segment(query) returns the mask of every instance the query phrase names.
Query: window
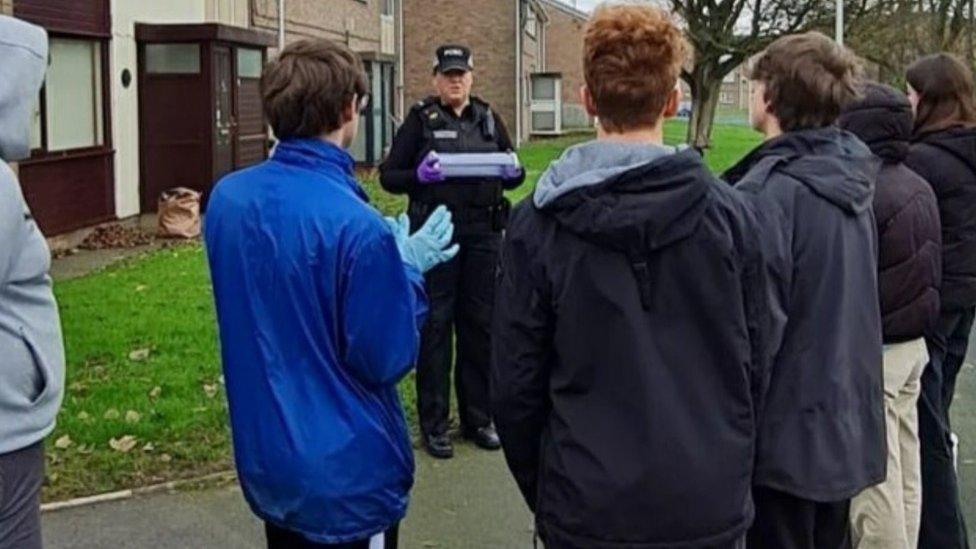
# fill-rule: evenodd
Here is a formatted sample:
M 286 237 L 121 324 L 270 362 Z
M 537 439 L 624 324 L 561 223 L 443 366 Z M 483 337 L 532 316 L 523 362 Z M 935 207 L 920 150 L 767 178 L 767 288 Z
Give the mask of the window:
M 200 44 L 147 44 L 145 50 L 146 74 L 198 74 L 200 70 Z
M 263 66 L 263 58 L 261 50 L 248 48 L 237 48 L 237 69 L 239 78 L 245 78 L 258 79 L 261 77 Z
M 728 92 L 721 92 L 720 95 L 720 103 L 723 104 L 729 104 L 733 103 L 731 94 Z
M 395 11 L 395 0 L 380 0 L 381 11 L 381 15 L 388 16 L 393 16 Z
M 532 112 L 532 127 L 533 131 L 556 131 L 556 116 L 554 112 Z
M 556 97 L 556 80 L 551 77 L 545 77 L 537 76 L 532 79 L 532 100 L 537 101 L 554 101 Z
M 43 89 L 32 118 L 32 130 L 31 141 L 33 149 L 54 152 L 100 146 L 104 144 L 103 88 L 102 43 L 98 41 L 58 38 L 52 38 L 50 42 L 49 64 Z

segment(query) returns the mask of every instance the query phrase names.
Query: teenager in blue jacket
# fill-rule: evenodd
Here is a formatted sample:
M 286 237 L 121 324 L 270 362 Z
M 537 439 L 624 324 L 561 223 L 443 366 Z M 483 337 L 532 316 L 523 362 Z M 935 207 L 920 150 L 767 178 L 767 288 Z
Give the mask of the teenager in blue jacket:
M 218 183 L 210 199 L 205 235 L 215 294 L 237 467 L 244 494 L 256 514 L 265 521 L 269 547 L 368 547 L 381 536 L 385 547 L 395 547 L 397 525 L 405 514 L 414 468 L 411 446 L 395 384 L 414 366 L 426 309 L 422 273 L 457 253 L 450 214 L 442 209 L 411 237 L 408 223 L 382 219 L 354 178 L 353 160 L 346 150 L 355 137 L 361 109 L 368 104 L 367 81 L 360 60 L 346 47 L 323 40 L 292 43 L 266 69 L 262 79 L 263 106 L 279 143 L 271 160 L 228 176 Z

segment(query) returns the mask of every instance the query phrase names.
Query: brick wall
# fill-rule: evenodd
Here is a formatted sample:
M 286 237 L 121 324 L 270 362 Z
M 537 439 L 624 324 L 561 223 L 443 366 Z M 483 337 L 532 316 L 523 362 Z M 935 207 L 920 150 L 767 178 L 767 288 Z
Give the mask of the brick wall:
M 549 17 L 546 38 L 547 71 L 562 73 L 562 92 L 564 119 L 564 125 L 571 127 L 588 124 L 589 120 L 579 98 L 579 89 L 585 84 L 582 61 L 583 36 L 586 19 L 584 14 L 578 14 L 547 1 L 545 5 Z
M 13 9 L 12 0 L 0 0 L 0 14 L 12 15 Z
M 287 0 L 285 4 L 286 28 L 286 43 L 306 38 L 328 38 L 345 44 L 357 52 L 380 52 L 380 4 L 380 0 Z M 278 33 L 278 0 L 251 0 L 252 24 L 254 28 Z M 269 54 L 274 55 L 277 51 L 270 49 Z
M 515 3 L 511 0 L 403 0 L 405 101 L 408 106 L 433 93 L 431 82 L 433 60 L 436 48 L 444 43 L 459 43 L 472 48 L 474 64 L 474 93 L 489 102 L 504 119 L 514 138 L 515 110 Z

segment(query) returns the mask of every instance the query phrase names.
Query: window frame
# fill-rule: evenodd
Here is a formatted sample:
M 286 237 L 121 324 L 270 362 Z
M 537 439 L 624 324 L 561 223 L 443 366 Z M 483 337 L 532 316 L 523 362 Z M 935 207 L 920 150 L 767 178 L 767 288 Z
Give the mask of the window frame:
M 57 32 L 50 32 L 49 40 L 60 39 L 85 41 L 99 44 L 99 57 L 101 72 L 100 77 L 101 89 L 101 119 L 102 143 L 98 145 L 66 149 L 54 151 L 49 151 L 49 138 L 47 126 L 48 118 L 47 84 L 46 78 L 39 92 L 40 130 L 40 147 L 31 149 L 31 157 L 24 162 L 40 161 L 108 152 L 113 151 L 111 123 L 111 68 L 109 56 L 111 43 L 109 38 Z M 50 66 L 50 55 L 46 66 Z

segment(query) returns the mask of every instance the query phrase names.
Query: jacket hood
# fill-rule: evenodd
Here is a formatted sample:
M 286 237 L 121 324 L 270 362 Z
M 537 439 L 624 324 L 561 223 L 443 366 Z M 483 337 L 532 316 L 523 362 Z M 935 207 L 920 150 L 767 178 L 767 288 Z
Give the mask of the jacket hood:
M 543 208 L 558 198 L 578 189 L 599 184 L 615 176 L 659 159 L 675 152 L 673 147 L 648 144 L 625 143 L 594 140 L 568 148 L 541 176 L 535 190 L 533 198 L 536 207 Z
M 942 149 L 964 162 L 972 172 L 976 172 L 976 128 L 958 126 L 944 130 L 925 134 L 917 136 L 915 141 Z
M 862 213 L 871 207 L 874 193 L 874 188 L 881 162 L 860 139 L 851 133 L 836 127 L 827 127 L 787 133 L 767 142 L 754 151 L 726 174 L 725 179 L 734 184 L 745 178 L 756 165 L 765 159 L 768 168 L 796 179 L 812 191 L 839 208 L 852 213 Z
M 605 179 L 586 185 L 580 185 L 539 208 L 552 215 L 561 226 L 587 240 L 615 250 L 627 252 L 639 252 L 663 248 L 692 234 L 707 206 L 706 191 L 715 180 L 696 151 L 689 149 L 675 154 L 660 153 L 656 160 L 615 170 L 605 162 L 601 168 L 588 172 L 593 180 L 599 172 L 606 174 Z
M 0 160 L 15 161 L 27 158 L 30 154 L 31 115 L 43 80 L 48 58 L 48 45 L 46 32 L 39 27 L 7 16 L 0 16 L 0 91 Z
M 904 94 L 893 88 L 879 84 L 869 84 L 864 89 L 863 98 L 845 108 L 838 121 L 840 127 L 854 134 L 870 147 L 873 153 L 888 162 L 902 162 L 907 155 L 913 132 L 914 118 L 910 102 Z

